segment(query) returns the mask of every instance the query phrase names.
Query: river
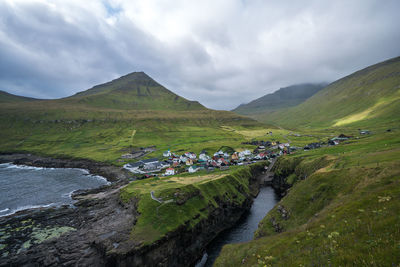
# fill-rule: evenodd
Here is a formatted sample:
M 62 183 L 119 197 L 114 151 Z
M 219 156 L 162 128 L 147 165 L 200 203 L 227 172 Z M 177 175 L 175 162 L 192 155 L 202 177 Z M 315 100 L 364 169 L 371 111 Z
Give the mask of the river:
M 242 216 L 235 226 L 220 233 L 209 245 L 206 250 L 206 252 L 200 262 L 196 264 L 196 267 L 207 267 L 212 266 L 219 254 L 223 246 L 227 244 L 243 242 L 249 241 L 253 239 L 254 232 L 257 230 L 259 223 L 274 206 L 279 200 L 279 195 L 275 192 L 273 188 L 268 186 L 269 187 L 261 187 L 260 191 L 251 208 L 247 213 Z
M 6 163 L 0 165 L 0 216 L 8 215 L 24 209 L 40 207 L 57 206 L 74 203 L 71 197 L 72 192 L 81 189 L 86 189 L 95 188 L 104 185 L 109 184 L 105 178 L 95 175 L 91 175 L 88 171 L 83 169 L 63 168 L 47 168 L 22 166 Z

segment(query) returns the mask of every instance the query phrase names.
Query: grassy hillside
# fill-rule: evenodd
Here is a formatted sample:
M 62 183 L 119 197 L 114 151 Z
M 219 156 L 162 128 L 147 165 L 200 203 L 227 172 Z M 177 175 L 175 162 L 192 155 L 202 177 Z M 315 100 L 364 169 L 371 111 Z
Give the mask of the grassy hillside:
M 250 131 L 254 129 L 262 129 L 262 125 L 255 121 L 227 111 L 217 111 L 208 109 L 196 102 L 189 101 L 176 95 L 160 85 L 143 73 L 133 73 L 110 82 L 93 88 L 64 99 L 25 101 L 22 106 L 19 102 L 11 101 L 3 102 L 0 106 L 0 137 L 2 141 L 0 145 L 0 152 L 27 152 L 50 156 L 65 157 L 86 158 L 114 163 L 122 155 L 133 149 L 154 145 L 158 150 L 148 157 L 161 155 L 163 150 L 170 148 L 174 150 L 187 150 L 199 153 L 202 149 L 216 150 L 222 145 L 237 147 L 248 137 L 239 131 Z M 222 125 L 232 127 L 239 132 L 227 131 Z
M 214 266 L 398 266 L 400 262 L 400 217 L 397 212 L 400 208 L 400 137 L 399 133 L 400 81 L 400 58 L 395 58 L 362 70 L 329 85 L 299 106 L 271 115 L 272 122 L 290 128 L 295 128 L 301 139 L 305 136 L 313 136 L 321 139 L 341 133 L 354 137 L 336 146 L 329 146 L 309 151 L 299 151 L 295 154 L 280 158 L 274 167 L 275 177 L 281 179 L 291 187 L 286 195 L 265 217 L 260 223 L 254 240 L 246 243 L 225 246 Z M 369 136 L 359 135 L 358 128 L 366 128 L 373 131 Z M 296 140 L 297 135 L 286 137 Z
M 264 96 L 252 101 L 249 103 L 240 105 L 232 111 L 238 114 L 245 115 L 255 115 L 262 116 L 262 114 L 265 114 L 295 106 L 303 102 L 326 86 L 328 84 L 302 84 L 298 85 L 295 85 L 283 88 L 281 88 L 273 93 Z
M 398 266 L 400 262 L 400 217 L 397 212 L 400 208 L 400 163 L 400 136 L 398 131 L 388 132 L 383 131 L 367 137 L 361 137 L 335 147 L 329 147 L 281 158 L 274 168 L 277 174 L 285 174 L 287 182 L 294 185 L 289 192 L 261 222 L 255 236 L 255 240 L 245 243 L 225 246 L 214 266 Z M 285 216 L 283 210 L 287 212 Z
M 0 90 L 0 103 L 16 103 L 20 102 L 33 101 L 37 99 L 27 97 L 19 96 L 8 93 Z
M 142 72 L 136 72 L 126 75 L 107 83 L 95 86 L 88 90 L 78 93 L 73 96 L 59 100 L 59 102 L 71 104 L 79 104 L 92 107 L 126 110 L 201 110 L 207 109 L 196 101 L 190 101 L 175 94 L 156 82 L 146 74 Z
M 138 210 L 141 215 L 135 225 L 132 225 L 132 238 L 137 242 L 144 244 L 150 244 L 183 226 L 191 228 L 209 216 L 217 208 L 221 208 L 220 205 L 230 205 L 240 207 L 252 193 L 250 186 L 250 181 L 255 173 L 260 173 L 268 162 L 259 162 L 259 163 L 247 166 L 237 166 L 225 171 L 218 171 L 210 174 L 205 171 L 201 173 L 191 174 L 186 174 L 170 177 L 158 178 L 154 178 L 132 182 L 127 186 L 120 190 L 121 201 L 128 202 L 134 199 L 138 200 Z M 151 198 L 150 192 L 154 192 L 155 197 L 163 199 L 164 203 L 159 203 Z
M 354 73 L 331 84 L 326 87 L 300 105 L 289 109 L 257 117 L 260 121 L 274 123 L 283 127 L 302 128 L 309 127 L 313 128 L 336 127 L 357 127 L 361 128 L 373 126 L 378 126 L 387 127 L 399 124 L 400 104 L 400 56 L 369 67 Z

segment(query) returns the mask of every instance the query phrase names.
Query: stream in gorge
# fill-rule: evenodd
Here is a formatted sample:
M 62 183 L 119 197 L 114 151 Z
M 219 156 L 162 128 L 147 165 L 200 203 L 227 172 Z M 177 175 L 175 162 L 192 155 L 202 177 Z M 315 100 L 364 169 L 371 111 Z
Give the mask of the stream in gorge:
M 208 245 L 203 257 L 196 265 L 196 267 L 207 267 L 212 266 L 219 254 L 223 246 L 227 244 L 243 242 L 249 241 L 253 239 L 254 233 L 257 229 L 259 223 L 280 199 L 279 194 L 270 186 L 262 186 L 258 195 L 254 200 L 253 204 L 250 210 L 244 214 L 241 218 L 233 227 L 222 232 Z

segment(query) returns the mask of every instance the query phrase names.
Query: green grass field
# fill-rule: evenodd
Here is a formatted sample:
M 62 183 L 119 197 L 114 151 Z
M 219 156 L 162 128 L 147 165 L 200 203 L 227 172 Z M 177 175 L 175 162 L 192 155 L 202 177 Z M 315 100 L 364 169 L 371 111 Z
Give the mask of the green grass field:
M 150 146 L 156 146 L 157 151 L 146 156 L 150 157 L 161 156 L 163 151 L 170 149 L 176 152 L 185 151 L 193 151 L 197 153 L 204 149 L 214 153 L 222 145 L 240 148 L 242 142 L 247 140 L 251 137 L 236 131 L 250 131 L 263 129 L 267 126 L 253 120 L 227 111 L 218 111 L 208 109 L 196 102 L 187 100 L 175 94 L 162 86 L 143 73 L 133 73 L 110 82 L 92 88 L 67 98 L 51 100 L 33 100 L 4 93 L 0 93 L 0 139 L 0 152 L 23 152 L 55 157 L 84 158 L 122 165 L 117 160 L 122 155 L 133 149 Z M 234 127 L 234 131 L 227 130 L 220 126 Z
M 216 266 L 257 266 L 397 266 L 400 262 L 400 217 L 397 212 L 400 208 L 400 136 L 398 131 L 393 132 L 377 131 L 372 135 L 350 140 L 337 146 L 302 152 L 282 158 L 275 167 L 276 174 L 288 175 L 287 181 L 293 185 L 289 192 L 261 222 L 255 236 L 256 240 L 245 243 L 225 246 L 216 262 Z M 289 219 L 284 219 L 278 210 L 279 204 L 289 211 Z M 283 232 L 278 234 L 272 224 L 272 220 L 279 224 Z
M 157 240 L 185 225 L 191 228 L 201 221 L 209 216 L 213 209 L 218 208 L 220 204 L 217 199 L 233 205 L 240 206 L 250 194 L 249 182 L 252 176 L 252 172 L 258 169 L 262 169 L 267 163 L 265 161 L 248 166 L 238 166 L 225 171 L 217 171 L 209 174 L 203 173 L 187 174 L 161 178 L 154 178 L 137 181 L 131 183 L 122 189 L 120 194 L 122 201 L 127 202 L 133 199 L 138 199 L 138 211 L 140 215 L 136 224 L 132 226 L 132 238 L 143 245 L 150 244 Z M 151 198 L 150 193 L 153 190 L 155 196 L 162 199 L 165 203 L 159 203 Z
M 191 121 L 179 118 L 173 119 L 150 118 L 141 120 L 97 120 L 90 122 L 80 122 L 78 118 L 73 122 L 64 121 L 56 123 L 44 120 L 34 122 L 21 119 L 16 120 L 3 116 L 0 121 L 4 127 L 0 133 L 0 138 L 5 141 L 0 143 L 0 152 L 26 152 L 49 156 L 60 157 L 85 158 L 117 164 L 116 160 L 131 149 L 155 145 L 157 150 L 147 157 L 161 156 L 163 151 L 170 149 L 177 153 L 191 151 L 198 153 L 204 149 L 212 153 L 224 145 L 236 148 L 249 148 L 241 143 L 252 138 L 236 132 L 227 131 L 219 127 L 216 120 L 209 119 L 205 116 Z M 221 116 L 220 120 L 225 124 L 229 124 L 236 129 L 250 131 L 264 128 L 257 123 L 249 121 L 238 122 Z M 132 131 L 136 132 L 132 138 Z
M 160 157 L 163 151 L 170 149 L 178 154 L 189 151 L 199 153 L 202 149 L 212 153 L 224 146 L 239 150 L 256 148 L 242 143 L 253 140 L 288 142 L 300 148 L 311 142 L 323 142 L 342 133 L 354 137 L 337 146 L 297 152 L 279 159 L 275 167 L 275 173 L 283 177 L 292 186 L 288 194 L 278 203 L 289 211 L 289 218 L 282 217 L 277 206 L 263 219 L 253 241 L 245 243 L 225 246 L 215 264 L 221 266 L 400 266 L 400 185 L 400 131 L 399 110 L 400 59 L 396 58 L 359 71 L 333 83 L 300 105 L 282 112 L 277 112 L 262 120 L 272 123 L 266 125 L 231 112 L 210 110 L 197 103 L 177 96 L 142 74 L 123 77 L 113 82 L 98 86 L 66 99 L 52 100 L 38 100 L 24 99 L 0 93 L 0 152 L 22 152 L 61 158 L 82 158 L 122 165 L 120 157 L 131 150 L 155 145 L 157 150 L 145 157 Z M 237 205 L 249 194 L 248 179 L 252 167 L 238 167 L 225 172 L 188 174 L 165 178 L 155 178 L 132 182 L 120 191 L 122 202 L 137 201 L 139 215 L 137 223 L 132 226 L 132 239 L 142 244 L 149 244 L 186 224 L 191 228 L 208 216 L 211 208 L 216 208 L 215 196 L 224 197 L 224 201 Z M 172 201 L 161 204 L 149 197 L 152 190 L 157 197 Z M 359 135 L 359 129 L 371 130 L 372 134 L 364 136 Z M 272 221 L 282 229 L 282 233 L 277 233 Z

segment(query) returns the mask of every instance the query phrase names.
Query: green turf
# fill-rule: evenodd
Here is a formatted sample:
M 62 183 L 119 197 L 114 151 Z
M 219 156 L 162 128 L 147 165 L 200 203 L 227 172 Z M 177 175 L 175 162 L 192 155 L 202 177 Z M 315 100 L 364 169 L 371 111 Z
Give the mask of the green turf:
M 251 119 L 226 111 L 210 110 L 193 101 L 189 101 L 176 95 L 153 80 L 144 73 L 133 73 L 64 99 L 26 101 L 22 104 L 13 100 L 21 98 L 16 96 L 11 99 L 4 97 L 4 102 L 0 107 L 0 137 L 2 141 L 0 145 L 0 152 L 25 152 L 56 157 L 85 158 L 117 164 L 124 164 L 116 161 L 120 156 L 133 149 L 155 145 L 158 150 L 147 157 L 161 156 L 163 151 L 169 149 L 176 151 L 193 151 L 197 153 L 204 149 L 214 152 L 223 145 L 234 147 L 240 147 L 242 142 L 249 139 L 242 134 L 228 131 L 220 125 L 232 126 L 237 130 L 248 130 L 261 129 L 265 126 Z
M 216 262 L 215 266 L 237 266 L 244 262 L 244 266 L 391 266 L 397 266 L 400 262 L 400 217 L 397 212 L 400 208 L 400 163 L 400 132 L 389 132 L 381 131 L 367 137 L 361 137 L 337 146 L 299 153 L 280 159 L 275 168 L 277 174 L 287 178 L 293 185 L 288 194 L 267 215 L 261 222 L 255 235 L 256 239 L 247 243 L 225 246 Z M 279 204 L 289 211 L 289 219 L 284 219 L 278 209 Z M 277 233 L 272 224 L 272 218 L 283 229 L 283 233 Z
M 291 187 L 287 194 L 266 216 L 260 223 L 255 235 L 255 240 L 240 244 L 225 245 L 214 266 L 400 266 L 400 217 L 397 212 L 400 208 L 400 116 L 400 58 L 395 58 L 372 66 L 332 83 L 299 106 L 257 118 L 285 128 L 293 129 L 293 135 L 284 135 L 296 142 L 307 142 L 317 139 L 323 141 L 341 133 L 354 137 L 336 146 L 324 147 L 310 151 L 298 151 L 294 154 L 279 159 L 274 168 L 275 174 L 285 180 Z M 364 136 L 359 134 L 359 129 L 368 129 L 373 133 Z M 290 213 L 288 217 L 282 216 L 282 207 Z
M 0 90 L 0 103 L 19 103 L 29 101 L 33 101 L 37 99 L 27 97 L 19 96 L 8 93 Z
M 128 202 L 134 199 L 138 200 L 138 211 L 140 215 L 132 230 L 132 238 L 143 245 L 150 244 L 159 239 L 185 225 L 192 228 L 202 220 L 207 218 L 212 211 L 217 208 L 223 203 L 240 207 L 250 194 L 249 182 L 254 172 L 259 171 L 267 164 L 265 161 L 248 166 L 241 166 L 225 171 L 213 172 L 209 174 L 188 174 L 162 178 L 154 178 L 132 182 L 129 185 L 122 189 L 120 194 L 122 201 Z M 151 198 L 150 191 L 154 191 L 155 196 L 163 199 L 164 203 L 159 203 Z
M 256 116 L 261 121 L 279 125 L 285 128 L 298 128 L 307 129 L 307 127 L 315 128 L 338 127 L 345 127 L 362 128 L 374 126 L 389 127 L 398 126 L 400 122 L 400 87 L 400 57 L 398 57 L 366 68 L 334 82 L 326 87 L 298 106 L 272 113 Z

